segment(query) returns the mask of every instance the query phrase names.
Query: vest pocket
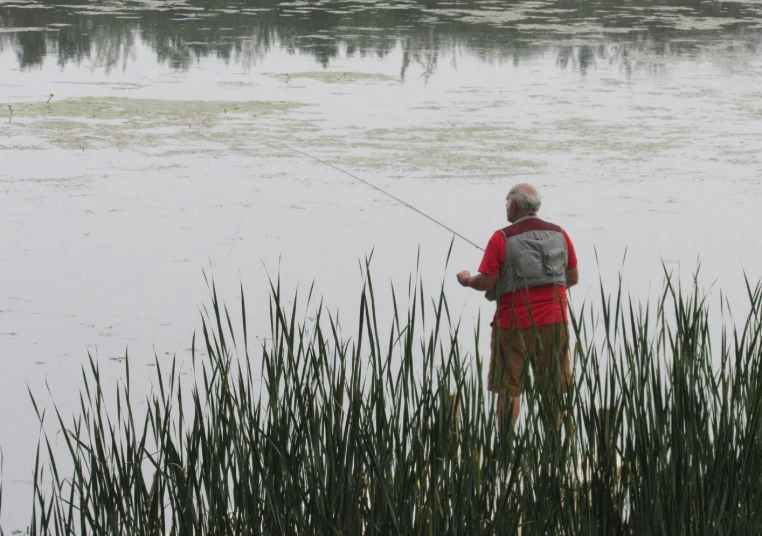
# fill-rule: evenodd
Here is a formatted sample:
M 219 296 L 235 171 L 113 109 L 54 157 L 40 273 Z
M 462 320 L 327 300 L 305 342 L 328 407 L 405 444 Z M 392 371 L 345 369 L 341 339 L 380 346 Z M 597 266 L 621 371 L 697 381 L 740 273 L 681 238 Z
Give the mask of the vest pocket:
M 543 271 L 545 275 L 549 275 L 556 276 L 561 275 L 564 273 L 566 262 L 566 255 L 564 249 L 559 248 L 551 250 L 543 255 Z

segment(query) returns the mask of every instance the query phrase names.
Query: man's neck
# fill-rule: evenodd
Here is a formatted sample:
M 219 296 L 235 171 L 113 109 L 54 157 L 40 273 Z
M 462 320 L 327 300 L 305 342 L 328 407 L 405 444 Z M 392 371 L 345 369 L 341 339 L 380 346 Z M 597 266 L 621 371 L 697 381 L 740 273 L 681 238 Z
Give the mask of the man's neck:
M 517 217 L 515 221 L 513 222 L 514 224 L 531 217 L 537 217 L 535 212 L 529 212 L 521 215 Z

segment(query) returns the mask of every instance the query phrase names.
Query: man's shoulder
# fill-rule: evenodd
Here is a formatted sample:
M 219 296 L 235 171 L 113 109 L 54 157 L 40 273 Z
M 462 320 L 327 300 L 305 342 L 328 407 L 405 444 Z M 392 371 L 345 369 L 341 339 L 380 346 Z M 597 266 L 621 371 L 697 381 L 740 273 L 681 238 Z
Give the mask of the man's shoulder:
M 488 243 L 487 249 L 497 248 L 501 248 L 505 242 L 505 238 L 504 229 L 499 229 L 492 234 Z

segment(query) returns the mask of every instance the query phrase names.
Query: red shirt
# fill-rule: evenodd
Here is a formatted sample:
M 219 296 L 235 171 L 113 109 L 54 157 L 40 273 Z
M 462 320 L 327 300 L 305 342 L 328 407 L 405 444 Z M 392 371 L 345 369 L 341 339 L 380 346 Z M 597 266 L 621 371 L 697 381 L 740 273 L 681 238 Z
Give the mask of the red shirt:
M 566 286 L 549 284 L 510 292 L 502 294 L 493 322 L 502 328 L 525 329 L 557 323 L 567 323 L 567 307 Z M 505 260 L 506 238 L 499 229 L 492 235 L 479 268 L 480 273 L 488 275 L 499 275 L 500 265 Z M 567 270 L 577 268 L 577 259 L 573 244 L 566 232 L 562 231 L 567 243 L 568 253 Z

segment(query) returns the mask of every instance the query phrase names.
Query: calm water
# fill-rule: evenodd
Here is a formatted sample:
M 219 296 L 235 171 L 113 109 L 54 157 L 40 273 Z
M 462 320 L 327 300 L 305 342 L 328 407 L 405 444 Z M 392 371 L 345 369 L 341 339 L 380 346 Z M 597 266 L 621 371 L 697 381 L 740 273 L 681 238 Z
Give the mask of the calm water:
M 7 531 L 25 528 L 29 513 L 33 455 L 40 429 L 27 395 L 27 386 L 50 408 L 46 382 L 65 416 L 73 413 L 88 352 L 98 360 L 107 383 L 121 377 L 127 347 L 136 381 L 149 390 L 153 359 L 187 361 L 192 332 L 207 294 L 202 270 L 213 273 L 224 296 L 235 310 L 239 281 L 245 286 L 252 330 L 261 340 L 267 335 L 267 275 L 280 276 L 289 292 L 312 284 L 330 308 L 340 308 L 350 333 L 362 279 L 358 263 L 373 251 L 373 273 L 380 288 L 390 280 L 402 290 L 417 267 L 432 293 L 443 280 L 454 311 L 467 327 L 492 310 L 476 293 L 459 289 L 454 272 L 478 267 L 480 252 L 456 239 L 449 268 L 444 265 L 452 236 L 412 211 L 331 168 L 289 150 L 284 144 L 342 166 L 409 202 L 482 245 L 504 221 L 504 194 L 515 181 L 534 181 L 544 195 L 543 215 L 567 228 L 577 247 L 583 281 L 572 293 L 576 308 L 596 294 L 599 279 L 613 285 L 621 268 L 634 299 L 646 301 L 663 280 L 662 264 L 688 277 L 701 261 L 701 281 L 718 304 L 720 289 L 743 311 L 743 269 L 754 281 L 760 277 L 762 241 L 756 232 L 762 194 L 762 2 L 368 2 L 70 2 L 0 1 L 0 397 L 0 445 L 4 453 L 2 527 Z

